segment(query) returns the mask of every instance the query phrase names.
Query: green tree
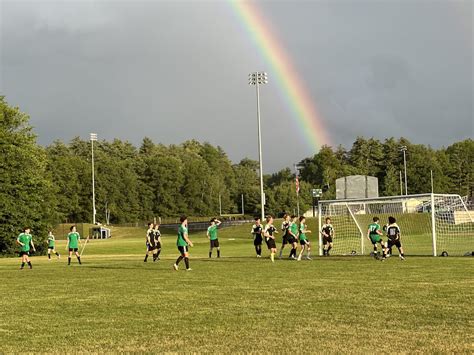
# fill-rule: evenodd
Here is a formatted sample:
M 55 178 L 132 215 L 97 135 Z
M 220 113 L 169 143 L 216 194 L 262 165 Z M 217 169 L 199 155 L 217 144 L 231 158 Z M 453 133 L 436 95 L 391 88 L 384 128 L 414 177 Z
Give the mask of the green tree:
M 46 169 L 46 156 L 44 150 L 36 144 L 36 137 L 32 132 L 32 128 L 29 124 L 29 116 L 21 111 L 16 107 L 10 107 L 3 96 L 0 99 L 0 231 L 0 253 L 12 253 L 16 248 L 15 241 L 17 236 L 23 227 L 30 226 L 39 251 L 43 249 L 48 226 L 54 222 L 54 215 L 48 215 L 54 208 L 54 201 L 51 197 L 51 186 L 45 177 Z

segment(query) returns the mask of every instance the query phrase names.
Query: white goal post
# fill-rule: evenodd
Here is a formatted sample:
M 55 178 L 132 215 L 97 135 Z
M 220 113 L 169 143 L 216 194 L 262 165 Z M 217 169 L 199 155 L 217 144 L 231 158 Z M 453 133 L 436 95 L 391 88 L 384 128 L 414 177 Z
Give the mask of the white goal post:
M 459 195 L 449 194 L 418 194 L 416 195 L 396 196 L 361 199 L 321 200 L 318 206 L 318 221 L 319 232 L 327 217 L 331 218 L 331 223 L 334 228 L 333 248 L 331 253 L 341 255 L 369 255 L 373 250 L 372 245 L 367 238 L 368 225 L 372 222 L 373 217 L 379 217 L 381 227 L 388 223 L 388 216 L 394 216 L 401 230 L 401 239 L 406 255 L 440 255 L 444 252 L 450 255 L 466 255 L 474 251 L 474 211 L 469 210 L 464 200 Z M 319 233 L 319 254 L 323 254 L 321 233 Z

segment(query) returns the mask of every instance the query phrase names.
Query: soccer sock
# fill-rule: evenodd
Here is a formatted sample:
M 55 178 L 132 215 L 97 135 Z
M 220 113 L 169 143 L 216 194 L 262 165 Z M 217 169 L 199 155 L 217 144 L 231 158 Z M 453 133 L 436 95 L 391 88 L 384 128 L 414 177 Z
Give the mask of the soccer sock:
M 25 264 L 26 263 L 22 262 L 21 267 L 23 269 Z
M 68 265 L 70 265 L 71 261 L 71 257 L 68 257 Z
M 77 259 L 80 265 L 81 263 L 82 265 L 81 260 L 80 256 L 77 256 Z
M 212 251 L 209 251 L 209 258 L 213 257 L 212 256 Z
M 158 254 L 156 253 L 154 254 L 153 255 L 153 261 L 157 261 L 156 260 L 158 256 Z
M 158 259 L 161 252 L 161 249 L 158 249 L 157 256 Z
M 60 255 L 57 251 L 56 254 L 55 252 L 56 256 L 58 256 L 59 258 Z
M 307 253 L 307 257 L 310 257 L 310 250 L 308 250 Z
M 183 258 L 183 256 L 179 256 L 177 259 L 175 264 L 178 265 Z
M 283 247 L 280 251 L 279 255 L 280 259 L 282 257 Z
M 186 266 L 186 269 L 189 269 L 189 258 L 188 257 L 184 257 L 184 261 Z
M 144 262 L 147 262 L 148 256 L 148 254 L 146 254 L 145 257 Z
M 271 252 L 270 258 L 273 263 L 274 261 L 274 257 L 275 253 L 273 252 Z
M 32 268 L 32 265 L 30 261 L 27 262 L 27 263 L 30 269 Z
M 220 249 L 217 249 L 217 257 L 220 258 Z
M 48 253 L 48 259 L 51 259 L 51 255 L 52 254 Z

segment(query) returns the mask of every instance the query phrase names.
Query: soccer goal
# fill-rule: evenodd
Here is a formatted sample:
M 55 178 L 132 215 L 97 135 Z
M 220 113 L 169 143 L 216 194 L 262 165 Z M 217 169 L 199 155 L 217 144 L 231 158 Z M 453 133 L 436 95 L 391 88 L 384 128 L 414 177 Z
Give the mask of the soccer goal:
M 369 255 L 372 250 L 372 244 L 366 239 L 368 226 L 376 215 L 382 228 L 388 221 L 389 216 L 395 217 L 401 231 L 401 238 L 405 253 L 409 255 L 441 255 L 444 251 L 449 255 L 465 255 L 474 251 L 474 212 L 468 209 L 465 202 L 459 195 L 447 194 L 421 194 L 415 195 L 384 197 L 365 199 L 327 200 L 320 201 L 318 209 L 319 231 L 327 218 L 331 217 L 331 222 L 334 228 L 334 245 L 331 253 L 341 255 Z M 322 256 L 322 236 L 319 232 L 319 251 Z

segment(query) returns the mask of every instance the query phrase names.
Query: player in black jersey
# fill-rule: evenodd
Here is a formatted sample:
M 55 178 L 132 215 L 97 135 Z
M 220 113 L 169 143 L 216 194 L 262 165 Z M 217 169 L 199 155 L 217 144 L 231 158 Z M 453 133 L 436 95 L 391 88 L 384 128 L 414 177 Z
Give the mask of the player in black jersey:
M 290 232 L 290 227 L 291 223 L 289 215 L 285 213 L 283 217 L 283 220 L 281 228 L 283 234 L 282 239 L 282 243 L 279 255 L 280 260 L 282 257 L 282 253 L 285 246 L 285 245 L 289 244 L 289 239 L 291 235 Z
M 154 225 L 153 231 L 153 235 L 156 247 L 155 251 L 153 254 L 153 261 L 160 260 L 159 256 L 161 252 L 162 245 L 161 240 L 161 233 L 159 230 L 160 224 L 158 223 Z
M 325 221 L 325 223 L 322 227 L 321 231 L 323 244 L 323 256 L 329 256 L 329 253 L 333 246 L 334 229 L 331 223 L 331 220 L 328 216 Z
M 298 237 L 299 236 L 298 225 L 297 220 L 298 222 L 298 218 L 296 215 L 292 215 L 291 218 L 289 230 L 289 234 L 288 241 L 292 246 L 292 248 L 290 252 L 289 258 L 295 260 L 297 259 L 297 255 Z
M 396 246 L 399 252 L 399 256 L 401 260 L 405 260 L 403 246 L 402 248 L 401 241 L 401 235 L 399 226 L 396 223 L 396 219 L 390 215 L 389 219 L 389 223 L 386 229 L 388 239 L 387 244 L 387 249 L 390 250 L 394 246 Z M 385 256 L 381 259 L 385 261 Z
M 263 225 L 262 227 L 260 218 L 256 217 L 255 219 L 255 223 L 252 227 L 251 235 L 252 234 L 254 238 L 254 245 L 256 253 L 257 258 L 261 257 L 262 250 L 263 234 Z
M 264 229 L 264 235 L 267 246 L 270 251 L 270 258 L 273 263 L 274 261 L 274 257 L 277 251 L 277 249 L 275 239 L 275 234 L 279 232 L 277 230 L 273 225 L 273 217 L 270 215 L 266 217 L 266 222 L 267 222 Z
M 147 262 L 148 257 L 150 252 L 153 252 L 151 253 L 155 254 L 156 245 L 154 236 L 153 223 L 149 222 L 148 225 L 148 229 L 146 233 L 146 245 L 147 249 L 145 257 L 144 262 Z

